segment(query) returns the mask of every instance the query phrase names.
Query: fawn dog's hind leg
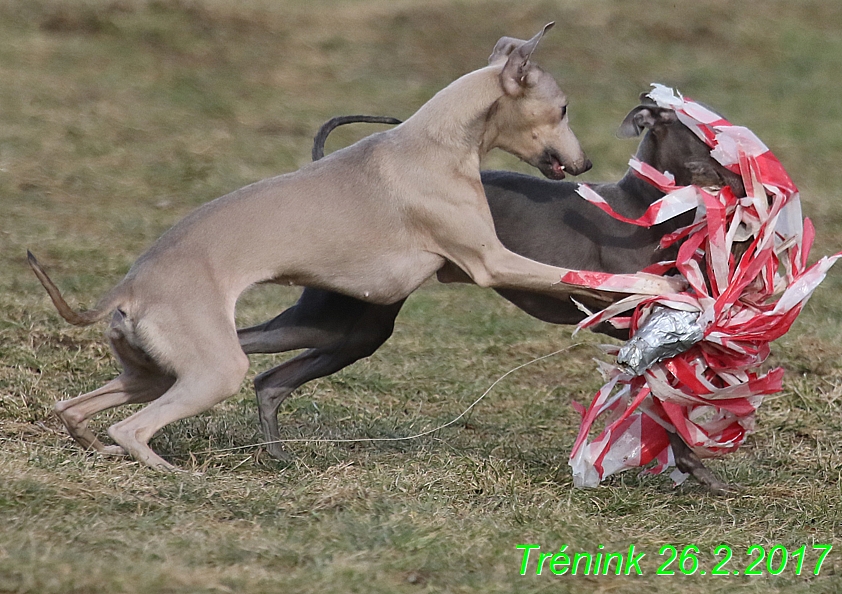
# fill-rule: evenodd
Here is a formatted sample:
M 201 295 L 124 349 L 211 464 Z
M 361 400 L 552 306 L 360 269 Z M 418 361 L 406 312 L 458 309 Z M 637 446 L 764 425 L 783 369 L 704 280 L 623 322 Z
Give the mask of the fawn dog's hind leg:
M 56 413 L 72 437 L 86 449 L 93 449 L 103 454 L 118 455 L 126 455 L 121 446 L 107 446 L 102 443 L 88 426 L 88 420 L 99 412 L 125 404 L 149 402 L 159 397 L 171 387 L 175 379 L 164 373 L 136 343 L 133 333 L 126 323 L 124 313 L 116 311 L 108 335 L 112 349 L 122 365 L 124 370 L 118 377 L 97 389 L 73 398 L 57 402 L 54 407 Z

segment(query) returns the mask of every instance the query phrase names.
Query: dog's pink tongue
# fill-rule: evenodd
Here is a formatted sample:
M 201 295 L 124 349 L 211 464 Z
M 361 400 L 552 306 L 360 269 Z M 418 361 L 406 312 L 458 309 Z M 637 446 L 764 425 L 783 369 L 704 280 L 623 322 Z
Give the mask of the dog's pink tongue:
M 563 165 L 557 160 L 553 159 L 552 164 L 552 168 L 554 173 L 562 179 L 565 175 L 565 170 Z

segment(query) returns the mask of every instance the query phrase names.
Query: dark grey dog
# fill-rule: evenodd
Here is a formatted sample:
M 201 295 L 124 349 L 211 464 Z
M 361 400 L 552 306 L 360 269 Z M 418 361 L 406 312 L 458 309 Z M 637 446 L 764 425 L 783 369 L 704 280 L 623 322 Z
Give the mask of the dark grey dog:
M 675 252 L 658 250 L 661 237 L 691 222 L 692 212 L 648 229 L 619 222 L 576 195 L 577 183 L 547 180 L 507 171 L 484 171 L 482 180 L 498 236 L 505 246 L 516 253 L 547 264 L 577 269 L 621 273 L 633 273 L 661 260 L 674 258 Z M 281 402 L 297 388 L 310 380 L 329 375 L 373 353 L 389 338 L 404 300 L 388 305 L 372 304 L 330 291 L 306 288 L 296 304 L 268 322 L 238 331 L 241 346 L 246 353 L 276 353 L 305 348 L 309 350 L 255 378 L 261 425 L 267 441 L 280 439 L 277 414 Z M 642 95 L 641 102 L 623 120 L 617 135 L 628 139 L 646 131 L 635 156 L 661 171 L 670 171 L 680 185 L 720 186 L 730 185 L 737 194 L 745 195 L 741 179 L 711 158 L 708 147 L 676 119 L 674 111 L 658 107 Z M 629 217 L 637 217 L 664 194 L 629 171 L 619 182 L 591 184 L 617 212 Z M 571 300 L 519 290 L 497 289 L 498 293 L 534 317 L 555 324 L 576 324 L 585 316 Z M 713 491 L 727 490 L 727 486 L 710 473 L 676 433 L 670 436 L 679 469 L 690 474 Z M 378 117 L 346 116 L 326 122 L 317 136 L 313 151 L 314 160 L 321 157 L 326 136 L 335 126 L 355 121 L 395 123 Z M 447 265 L 438 275 L 444 282 L 468 280 L 455 266 Z M 628 332 L 603 323 L 596 331 L 624 339 Z M 282 459 L 285 454 L 279 443 L 268 445 L 269 453 Z

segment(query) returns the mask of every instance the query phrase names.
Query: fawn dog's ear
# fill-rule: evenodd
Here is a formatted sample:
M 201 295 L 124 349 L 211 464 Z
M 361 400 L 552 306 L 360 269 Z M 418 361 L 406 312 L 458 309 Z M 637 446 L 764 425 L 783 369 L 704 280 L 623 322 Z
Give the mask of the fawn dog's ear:
M 492 64 L 498 60 L 507 57 L 512 53 L 514 49 L 527 42 L 525 40 L 509 37 L 502 37 L 496 44 L 488 60 L 488 64 Z
M 493 63 L 507 56 L 507 61 L 501 72 L 500 77 L 503 88 L 507 95 L 514 96 L 519 95 L 527 84 L 527 76 L 531 67 L 530 58 L 546 31 L 554 26 L 554 21 L 545 25 L 543 29 L 530 40 L 524 41 L 509 37 L 503 37 L 496 44 L 489 59 L 489 63 Z

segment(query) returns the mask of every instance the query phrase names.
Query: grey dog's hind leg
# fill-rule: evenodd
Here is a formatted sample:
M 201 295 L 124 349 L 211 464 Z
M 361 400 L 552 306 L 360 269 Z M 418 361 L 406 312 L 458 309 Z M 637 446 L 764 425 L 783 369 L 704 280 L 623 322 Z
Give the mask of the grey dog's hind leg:
M 267 451 L 275 458 L 284 460 L 289 458 L 282 444 L 277 441 L 281 439 L 278 421 L 278 411 L 282 403 L 295 389 L 312 380 L 330 375 L 366 356 L 355 350 L 340 347 L 331 349 L 327 348 L 311 349 L 278 366 L 263 373 L 256 377 L 254 383 L 257 395 L 259 418 L 264 437 L 267 441 Z M 386 339 L 371 348 L 372 353 Z
M 375 352 L 392 335 L 395 319 L 403 304 L 403 300 L 391 305 L 376 305 L 331 292 L 307 289 L 297 304 L 267 323 L 240 331 L 239 336 L 245 352 L 281 352 L 298 348 L 311 348 L 306 352 L 257 376 L 254 383 L 256 389 L 260 421 L 266 440 L 270 442 L 280 439 L 277 415 L 280 405 L 295 389 L 312 380 L 330 375 Z M 280 443 L 269 443 L 268 450 L 274 457 L 284 459 L 286 455 Z

